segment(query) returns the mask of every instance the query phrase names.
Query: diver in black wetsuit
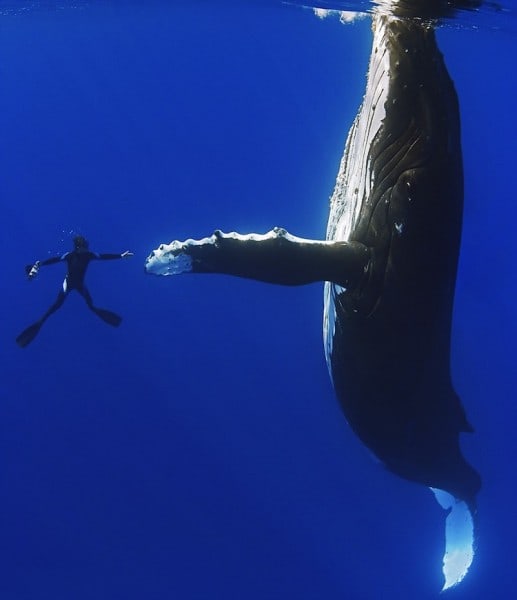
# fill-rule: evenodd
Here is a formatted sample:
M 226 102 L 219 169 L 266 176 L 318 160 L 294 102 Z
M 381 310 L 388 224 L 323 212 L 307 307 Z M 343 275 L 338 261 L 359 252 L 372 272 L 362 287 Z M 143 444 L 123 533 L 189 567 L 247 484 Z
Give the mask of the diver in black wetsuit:
M 29 279 L 33 279 L 38 273 L 40 266 L 46 266 L 63 261 L 67 262 L 67 273 L 62 287 L 55 302 L 46 312 L 41 319 L 24 330 L 16 339 L 19 346 L 25 347 L 35 338 L 46 319 L 63 305 L 65 299 L 70 291 L 75 290 L 84 298 L 89 308 L 102 319 L 109 324 L 117 328 L 121 321 L 120 316 L 108 310 L 95 307 L 90 294 L 84 283 L 84 279 L 90 260 L 109 260 L 130 257 L 134 255 L 127 250 L 121 254 L 99 254 L 89 251 L 88 242 L 82 235 L 73 237 L 74 249 L 59 257 L 53 257 L 43 261 L 37 261 L 32 265 L 25 266 L 26 272 Z

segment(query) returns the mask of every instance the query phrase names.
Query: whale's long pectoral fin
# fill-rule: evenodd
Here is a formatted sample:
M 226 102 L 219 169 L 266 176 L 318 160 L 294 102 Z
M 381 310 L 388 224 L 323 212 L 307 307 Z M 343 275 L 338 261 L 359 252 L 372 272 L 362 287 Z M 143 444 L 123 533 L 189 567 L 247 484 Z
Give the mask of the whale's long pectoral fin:
M 283 285 L 302 285 L 320 281 L 331 281 L 345 288 L 355 285 L 361 280 L 367 270 L 371 254 L 365 245 L 354 242 L 319 241 L 300 238 L 292 235 L 280 228 L 276 228 L 265 234 L 251 234 L 243 235 L 232 232 L 227 234 L 217 231 L 212 236 L 198 240 L 174 241 L 167 245 L 162 244 L 147 257 L 145 267 L 147 273 L 158 275 L 171 275 L 183 273 L 216 273 L 230 275 Z

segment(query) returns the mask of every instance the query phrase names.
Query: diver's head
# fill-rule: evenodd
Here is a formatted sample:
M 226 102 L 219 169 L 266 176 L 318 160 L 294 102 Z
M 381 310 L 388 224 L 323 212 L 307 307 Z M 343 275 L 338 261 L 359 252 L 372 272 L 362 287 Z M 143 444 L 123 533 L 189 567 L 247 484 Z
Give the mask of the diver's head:
M 87 250 L 89 245 L 87 239 L 82 236 L 78 235 L 73 238 L 74 249 L 77 250 Z

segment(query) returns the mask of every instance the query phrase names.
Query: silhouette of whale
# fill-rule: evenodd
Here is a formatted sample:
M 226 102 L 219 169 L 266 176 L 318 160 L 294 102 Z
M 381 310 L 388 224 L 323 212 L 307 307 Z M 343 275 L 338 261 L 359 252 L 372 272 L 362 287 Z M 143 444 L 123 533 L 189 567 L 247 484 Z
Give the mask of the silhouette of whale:
M 441 505 L 448 510 L 444 563 L 445 589 L 462 580 L 472 562 L 476 497 L 481 485 L 479 474 L 464 460 L 459 443 L 460 433 L 473 431 L 451 382 L 450 367 L 451 320 L 462 223 L 463 178 L 458 98 L 435 39 L 434 22 L 408 15 L 411 2 L 405 2 L 399 14 L 377 12 L 372 18 L 373 42 L 364 101 L 350 130 L 331 202 L 326 241 L 301 239 L 278 227 L 263 235 L 215 232 L 211 237 L 161 245 L 146 259 L 146 271 L 153 274 L 222 273 L 284 285 L 301 285 L 325 280 L 324 331 L 326 357 L 334 388 L 347 421 L 362 441 L 389 470 L 405 479 L 432 487 Z

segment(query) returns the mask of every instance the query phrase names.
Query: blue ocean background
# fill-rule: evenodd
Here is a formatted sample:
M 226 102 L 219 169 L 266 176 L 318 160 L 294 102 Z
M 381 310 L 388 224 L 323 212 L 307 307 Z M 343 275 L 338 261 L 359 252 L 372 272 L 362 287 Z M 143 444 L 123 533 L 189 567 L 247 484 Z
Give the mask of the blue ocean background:
M 296 2 L 219 0 L 125 1 L 0 2 L 0 170 L 2 285 L 0 412 L 0 599 L 5 600 L 231 600 L 437 599 L 443 582 L 444 514 L 428 490 L 395 477 L 380 466 L 352 433 L 338 407 L 327 372 L 322 345 L 322 284 L 292 289 L 218 276 L 155 277 L 144 274 L 144 258 L 161 242 L 209 235 L 214 229 L 264 232 L 278 225 L 301 237 L 324 238 L 330 196 L 348 131 L 363 96 L 371 39 L 369 19 L 343 26 L 337 18 L 322 20 Z M 505 0 L 504 12 L 461 15 L 440 28 L 437 37 L 460 96 L 466 189 L 463 236 L 455 305 L 452 356 L 453 380 L 476 432 L 463 438 L 464 453 L 482 475 L 477 556 L 465 581 L 441 596 L 453 599 L 510 599 L 516 595 L 516 326 L 517 258 L 516 158 L 517 18 L 513 2 Z M 86 281 L 96 304 L 123 314 L 122 327 L 113 330 L 89 311 L 80 296 L 72 294 L 26 350 L 15 345 L 16 334 L 42 315 L 55 298 L 65 275 L 61 264 L 47 267 L 30 283 L 24 275 L 24 265 L 69 251 L 73 234 L 85 235 L 96 252 L 135 252 L 130 260 L 91 264 Z

